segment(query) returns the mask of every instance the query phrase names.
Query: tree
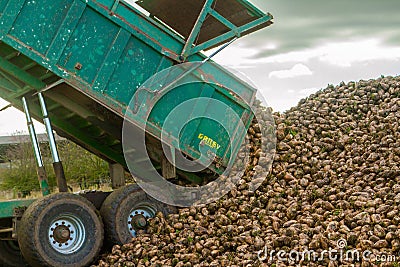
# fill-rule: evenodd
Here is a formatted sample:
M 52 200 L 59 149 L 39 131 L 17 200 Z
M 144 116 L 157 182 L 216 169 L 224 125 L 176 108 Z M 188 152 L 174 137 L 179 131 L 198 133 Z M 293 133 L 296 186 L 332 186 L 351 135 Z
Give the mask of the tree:
M 69 141 L 62 141 L 58 144 L 60 155 L 62 155 L 62 159 L 65 170 L 66 177 L 71 181 L 80 184 L 82 189 L 86 188 L 91 185 L 96 185 L 105 183 L 109 181 L 109 172 L 108 163 L 95 155 L 73 143 Z
M 64 166 L 68 184 L 79 184 L 82 190 L 94 185 L 98 185 L 109 181 L 109 175 L 108 164 L 102 159 L 73 143 L 67 140 L 60 140 L 57 145 Z M 32 146 L 31 144 L 20 140 L 19 144 L 8 146 L 4 153 L 6 158 L 11 161 L 11 168 L 6 170 L 0 174 L 0 188 L 4 190 L 8 190 L 12 189 L 27 194 L 31 191 L 40 189 L 39 183 L 37 182 L 36 167 Z M 52 167 L 52 160 L 48 143 L 41 143 L 40 146 L 45 167 L 46 168 L 50 187 L 56 187 L 55 175 Z

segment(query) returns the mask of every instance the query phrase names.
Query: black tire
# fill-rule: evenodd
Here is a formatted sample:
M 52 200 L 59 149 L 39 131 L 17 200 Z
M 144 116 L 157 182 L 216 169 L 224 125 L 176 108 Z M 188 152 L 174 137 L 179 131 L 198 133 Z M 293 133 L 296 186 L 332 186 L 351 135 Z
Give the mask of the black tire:
M 19 248 L 18 243 L 17 241 L 13 240 L 0 240 L 0 266 L 5 267 L 21 267 L 28 266 L 27 262 L 24 259 Z
M 63 266 L 87 266 L 97 257 L 102 247 L 104 235 L 104 231 L 101 218 L 92 203 L 80 196 L 68 193 L 58 193 L 40 199 L 30 205 L 23 215 L 18 230 L 18 241 L 22 254 L 28 263 L 33 266 L 51 266 L 56 267 Z
M 129 216 L 139 210 L 144 210 L 146 213 L 146 217 L 151 218 L 158 212 L 162 212 L 165 216 L 172 213 L 176 213 L 177 209 L 174 207 L 160 202 L 147 195 L 140 187 L 135 184 L 132 184 L 116 190 L 109 195 L 103 203 L 100 211 L 102 216 L 105 228 L 105 235 L 108 245 L 119 244 L 119 245 L 129 243 L 135 235 L 135 228 L 128 221 L 133 217 Z

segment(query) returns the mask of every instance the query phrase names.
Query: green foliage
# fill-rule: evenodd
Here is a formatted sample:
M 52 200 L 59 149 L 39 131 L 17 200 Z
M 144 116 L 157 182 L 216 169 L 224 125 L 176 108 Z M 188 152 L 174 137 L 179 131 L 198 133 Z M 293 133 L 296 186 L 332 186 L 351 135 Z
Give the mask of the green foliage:
M 10 169 L 4 170 L 2 174 L 2 181 L 0 185 L 1 189 L 5 190 L 12 189 L 22 192 L 29 192 L 32 190 L 37 190 L 40 188 L 36 177 L 36 166 L 33 154 L 32 148 L 30 144 L 22 143 L 19 145 L 14 145 L 10 146 L 5 150 L 4 157 L 11 161 Z M 54 186 L 54 177 L 49 176 L 49 182 L 50 186 Z
M 292 129 L 290 129 L 289 132 L 293 137 L 297 135 L 298 134 L 297 131 L 296 131 Z
M 82 184 L 90 185 L 96 183 L 103 183 L 109 176 L 109 171 L 107 162 L 106 162 L 95 155 L 82 148 L 71 142 L 65 141 L 63 142 L 59 142 L 59 152 L 62 157 L 62 159 L 67 179 Z
M 79 184 L 83 189 L 95 184 L 103 183 L 108 180 L 109 174 L 107 162 L 75 144 L 66 140 L 58 141 L 58 150 L 63 163 L 64 169 L 68 184 Z M 22 142 L 21 144 L 10 146 L 2 153 L 3 157 L 11 161 L 10 168 L 2 170 L 0 174 L 0 189 L 5 190 L 14 190 L 18 192 L 27 193 L 41 189 L 37 180 L 36 165 L 31 144 Z M 42 143 L 40 147 L 49 182 L 49 187 L 56 187 L 55 175 L 52 166 L 52 159 L 49 147 L 47 143 Z

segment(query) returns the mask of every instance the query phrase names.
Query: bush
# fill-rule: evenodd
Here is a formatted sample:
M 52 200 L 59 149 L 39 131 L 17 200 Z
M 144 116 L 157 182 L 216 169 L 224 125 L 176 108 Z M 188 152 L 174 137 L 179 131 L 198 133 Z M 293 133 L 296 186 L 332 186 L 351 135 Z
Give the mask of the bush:
M 60 156 L 63 163 L 66 177 L 69 185 L 74 184 L 79 184 L 82 190 L 90 186 L 95 184 L 99 185 L 109 180 L 109 176 L 108 163 L 93 154 L 73 143 L 66 140 L 62 140 L 57 143 Z M 36 162 L 34 158 L 32 147 L 30 143 L 25 143 L 21 140 L 20 144 L 10 146 L 3 152 L 6 158 L 11 161 L 11 167 L 2 171 L 0 179 L 0 189 L 7 190 L 13 190 L 27 194 L 31 191 L 39 190 L 40 188 L 37 178 L 36 169 Z M 42 156 L 46 170 L 50 187 L 56 187 L 56 182 L 55 175 L 52 166 L 52 159 L 48 143 L 41 143 L 40 145 Z

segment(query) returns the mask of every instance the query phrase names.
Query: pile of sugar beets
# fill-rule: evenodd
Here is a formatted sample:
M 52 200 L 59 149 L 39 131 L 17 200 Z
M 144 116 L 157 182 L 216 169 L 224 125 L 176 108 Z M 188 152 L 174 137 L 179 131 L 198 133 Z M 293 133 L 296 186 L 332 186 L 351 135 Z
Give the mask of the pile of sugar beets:
M 265 154 L 257 152 L 260 135 L 260 128 L 255 121 L 249 131 L 252 158 L 238 186 L 221 199 L 206 206 L 179 209 L 179 213 L 165 218 L 159 213 L 151 222 L 148 231 L 123 246 L 114 246 L 111 253 L 101 256 L 96 266 L 352 266 L 400 266 L 400 77 L 382 77 L 374 80 L 344 83 L 324 89 L 299 102 L 297 106 L 282 114 L 274 113 L 276 128 L 276 151 L 271 170 L 261 169 L 264 182 L 255 192 L 249 191 L 249 177 L 255 176 L 254 163 L 263 160 Z M 321 255 L 324 250 L 331 253 Z

